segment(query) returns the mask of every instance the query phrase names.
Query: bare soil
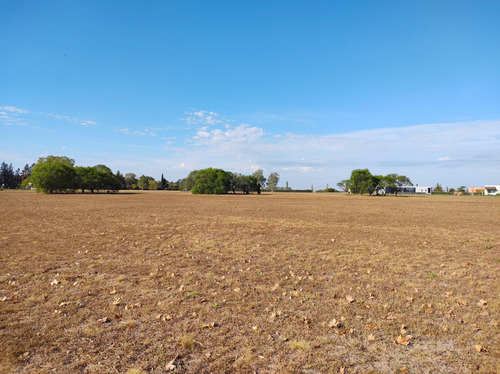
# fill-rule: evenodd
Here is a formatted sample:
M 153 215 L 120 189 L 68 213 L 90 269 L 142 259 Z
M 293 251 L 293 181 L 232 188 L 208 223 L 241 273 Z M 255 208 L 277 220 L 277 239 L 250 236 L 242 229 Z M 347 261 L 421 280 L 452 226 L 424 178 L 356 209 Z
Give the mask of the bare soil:
M 202 373 L 214 372 L 303 373 L 500 373 L 500 197 L 445 196 L 377 197 L 322 194 L 285 194 L 198 196 L 177 192 L 157 192 L 106 194 L 45 195 L 27 191 L 1 191 L 0 202 L 0 372 L 27 373 Z

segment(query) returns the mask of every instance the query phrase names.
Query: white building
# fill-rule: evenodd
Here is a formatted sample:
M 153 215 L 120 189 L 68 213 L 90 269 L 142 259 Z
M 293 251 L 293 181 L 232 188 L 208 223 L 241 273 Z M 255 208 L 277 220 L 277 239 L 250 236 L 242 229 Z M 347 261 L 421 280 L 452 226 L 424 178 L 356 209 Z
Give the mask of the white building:
M 397 188 L 397 193 L 400 194 L 431 194 L 432 192 L 432 187 L 430 186 L 421 186 L 415 185 L 417 186 L 402 186 Z M 394 188 L 388 187 L 386 187 L 381 190 L 377 192 L 380 194 L 391 194 L 395 193 Z
M 500 195 L 500 185 L 485 185 L 484 190 L 484 195 Z

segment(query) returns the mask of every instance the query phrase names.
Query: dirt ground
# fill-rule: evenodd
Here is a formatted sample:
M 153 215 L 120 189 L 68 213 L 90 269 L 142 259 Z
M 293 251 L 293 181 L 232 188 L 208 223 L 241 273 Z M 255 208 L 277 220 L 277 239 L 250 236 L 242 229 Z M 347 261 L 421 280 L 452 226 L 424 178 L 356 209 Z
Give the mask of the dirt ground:
M 44 195 L 29 191 L 0 191 L 0 373 L 223 373 L 227 372 L 292 373 L 500 373 L 500 198 L 459 196 L 374 197 L 325 194 L 284 194 L 197 196 L 179 192 L 154 192 L 107 194 Z

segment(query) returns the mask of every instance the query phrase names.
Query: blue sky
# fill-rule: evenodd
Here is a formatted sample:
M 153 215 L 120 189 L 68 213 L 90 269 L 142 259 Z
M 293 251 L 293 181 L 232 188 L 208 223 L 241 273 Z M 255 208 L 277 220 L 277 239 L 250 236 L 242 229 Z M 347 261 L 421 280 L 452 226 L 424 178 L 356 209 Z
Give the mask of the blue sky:
M 106 164 L 114 170 L 178 180 L 194 169 L 215 167 L 247 174 L 258 168 L 281 174 L 280 185 L 302 188 L 331 186 L 348 177 L 353 168 L 369 168 L 373 174 L 397 173 L 406 175 L 419 185 L 474 186 L 500 183 L 500 3 L 496 1 L 170 1 L 0 1 L 0 160 L 22 167 L 48 154 L 72 156 L 78 165 Z

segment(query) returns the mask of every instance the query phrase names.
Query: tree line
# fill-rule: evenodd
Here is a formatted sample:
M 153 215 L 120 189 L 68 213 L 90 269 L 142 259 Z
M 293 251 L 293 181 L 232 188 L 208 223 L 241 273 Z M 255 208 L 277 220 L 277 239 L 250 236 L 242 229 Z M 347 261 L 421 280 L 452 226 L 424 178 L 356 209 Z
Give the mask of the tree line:
M 161 181 L 156 181 L 151 177 L 142 175 L 139 179 L 134 173 L 121 174 L 118 170 L 115 175 L 110 168 L 102 164 L 87 167 L 75 166 L 75 160 L 65 156 L 48 156 L 39 158 L 38 162 L 31 165 L 26 165 L 23 170 L 13 170 L 12 164 L 7 165 L 4 161 L 1 165 L 0 174 L 0 188 L 28 188 L 32 187 L 41 192 L 48 193 L 74 192 L 78 190 L 82 192 L 88 191 L 92 193 L 99 191 L 115 192 L 122 189 L 178 189 L 178 182 L 169 182 L 162 176 Z
M 75 161 L 67 156 L 52 156 L 40 157 L 37 162 L 31 165 L 26 165 L 22 171 L 18 169 L 14 171 L 12 164 L 1 163 L 0 173 L 0 188 L 34 188 L 38 191 L 45 193 L 73 193 L 77 191 L 94 193 L 98 191 L 115 192 L 119 190 L 179 190 L 190 191 L 194 194 L 221 194 L 231 192 L 239 192 L 247 194 L 255 192 L 260 194 L 261 190 L 266 187 L 272 191 L 276 190 L 279 179 L 278 173 L 272 173 L 266 179 L 261 168 L 251 175 L 245 175 L 212 168 L 192 171 L 186 178 L 171 183 L 162 176 L 158 182 L 151 176 L 142 175 L 138 179 L 134 173 L 121 174 L 118 170 L 115 175 L 110 168 L 102 164 L 91 166 L 75 166 Z
M 349 192 L 359 194 L 367 194 L 371 195 L 374 193 L 379 193 L 382 189 L 385 191 L 392 191 L 396 196 L 399 188 L 405 186 L 414 186 L 408 176 L 395 174 L 381 175 L 372 175 L 368 169 L 356 169 L 352 170 L 350 178 L 337 183 L 337 186 L 345 192 Z
M 246 194 L 254 192 L 260 194 L 263 189 L 267 187 L 270 191 L 275 191 L 279 180 L 279 174 L 274 172 L 270 174 L 268 178 L 264 177 L 262 168 L 249 175 L 235 173 L 215 168 L 208 168 L 206 169 L 192 171 L 186 178 L 181 181 L 180 186 L 181 190 L 189 191 L 193 194 L 225 194 L 231 192 L 235 194 L 239 192 Z
M 187 177 L 176 181 L 168 181 L 161 174 L 161 179 L 157 181 L 154 177 L 143 175 L 137 178 L 135 173 L 127 173 L 123 176 L 118 170 L 115 175 L 108 166 L 102 164 L 87 167 L 75 166 L 75 161 L 65 156 L 48 156 L 39 158 L 38 162 L 31 165 L 27 164 L 21 169 L 14 170 L 13 165 L 2 162 L 0 169 L 0 189 L 28 188 L 33 187 L 39 191 L 48 193 L 63 192 L 88 191 L 92 193 L 99 191 L 115 192 L 119 190 L 182 190 L 197 194 L 254 193 L 259 193 L 263 191 L 292 191 L 286 182 L 286 188 L 278 188 L 279 174 L 274 172 L 265 177 L 261 168 L 250 175 L 246 175 L 213 168 L 191 171 Z M 368 169 L 356 169 L 351 172 L 350 178 L 337 183 L 337 187 L 342 191 L 346 192 L 371 195 L 385 192 L 397 194 L 399 187 L 414 185 L 407 176 L 398 174 L 372 175 Z M 433 189 L 433 193 L 453 194 L 455 192 L 467 193 L 465 185 L 455 188 L 443 188 L 439 182 Z M 336 189 L 328 188 L 318 192 L 336 192 Z M 310 192 L 314 192 L 312 185 Z

